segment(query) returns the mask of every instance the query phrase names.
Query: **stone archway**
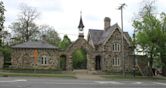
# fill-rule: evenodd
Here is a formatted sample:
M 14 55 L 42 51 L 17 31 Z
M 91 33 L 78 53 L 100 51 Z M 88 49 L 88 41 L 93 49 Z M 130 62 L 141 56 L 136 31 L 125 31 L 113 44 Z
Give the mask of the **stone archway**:
M 60 69 L 62 70 L 66 70 L 66 57 L 67 59 L 66 55 L 61 55 L 60 58 Z
M 78 49 L 84 49 L 87 54 L 87 70 L 94 70 L 95 66 L 94 65 L 94 59 L 92 59 L 93 49 L 91 45 L 89 45 L 89 43 L 83 38 L 78 38 L 75 42 L 70 45 L 66 50 L 67 60 L 67 64 L 66 68 L 68 71 L 73 70 L 73 66 L 72 57 L 73 52 Z

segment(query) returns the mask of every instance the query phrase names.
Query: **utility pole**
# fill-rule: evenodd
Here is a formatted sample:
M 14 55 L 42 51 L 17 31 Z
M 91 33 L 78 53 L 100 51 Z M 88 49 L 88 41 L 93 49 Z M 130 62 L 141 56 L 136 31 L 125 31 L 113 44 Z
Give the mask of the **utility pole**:
M 122 32 L 121 30 L 122 42 L 122 52 L 123 66 L 123 75 L 125 78 L 125 64 L 124 51 L 124 44 L 123 35 L 124 37 L 123 30 L 123 9 L 126 4 L 125 3 L 121 4 L 121 7 L 120 5 L 118 9 L 121 10 L 121 26 Z
M 135 65 L 136 65 L 135 58 L 135 50 L 136 46 L 135 41 L 135 32 L 136 32 L 134 28 L 133 39 L 133 43 L 134 41 L 133 48 L 134 52 L 132 53 L 134 54 L 133 57 L 133 76 L 135 79 L 135 68 L 136 70 Z

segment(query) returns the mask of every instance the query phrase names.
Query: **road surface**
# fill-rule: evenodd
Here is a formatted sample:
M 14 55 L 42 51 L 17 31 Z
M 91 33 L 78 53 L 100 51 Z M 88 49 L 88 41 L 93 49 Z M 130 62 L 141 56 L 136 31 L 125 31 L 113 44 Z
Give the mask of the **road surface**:
M 0 77 L 0 88 L 166 88 L 166 80 L 154 81 L 156 80 L 146 80 L 136 81 L 130 80 L 132 81 L 116 80 L 109 81 L 93 80 L 84 80 L 72 79 L 68 79 L 50 78 L 44 78 L 22 77 Z

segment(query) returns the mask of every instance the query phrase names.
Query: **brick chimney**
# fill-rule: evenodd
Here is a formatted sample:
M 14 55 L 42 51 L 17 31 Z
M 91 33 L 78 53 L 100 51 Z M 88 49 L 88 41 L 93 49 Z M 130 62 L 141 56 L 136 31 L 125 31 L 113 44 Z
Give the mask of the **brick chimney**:
M 111 19 L 109 17 L 105 17 L 104 20 L 104 28 L 105 32 L 109 27 L 110 29 L 111 23 Z

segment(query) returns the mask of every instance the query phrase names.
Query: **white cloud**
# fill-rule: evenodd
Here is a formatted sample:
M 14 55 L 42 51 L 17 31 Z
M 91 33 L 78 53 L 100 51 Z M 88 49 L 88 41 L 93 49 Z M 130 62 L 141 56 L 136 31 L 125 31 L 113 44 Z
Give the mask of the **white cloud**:
M 77 27 L 79 22 L 80 16 L 80 12 L 82 9 L 83 20 L 85 27 L 85 36 L 87 36 L 88 30 L 90 28 L 99 29 L 103 29 L 103 20 L 105 16 L 110 17 L 111 19 L 111 24 L 113 24 L 117 23 L 121 25 L 120 15 L 120 11 L 116 9 L 121 5 L 119 4 L 126 3 L 127 5 L 124 10 L 124 30 L 129 32 L 131 36 L 133 30 L 132 25 L 132 19 L 138 11 L 141 6 L 141 1 L 139 0 L 3 0 L 5 7 L 7 11 L 5 12 L 6 20 L 5 24 L 6 28 L 9 24 L 17 19 L 17 15 L 19 12 L 19 7 L 20 3 L 25 3 L 29 6 L 31 6 L 37 8 L 40 13 L 41 11 L 41 16 L 37 21 L 36 19 L 37 24 L 46 24 L 50 25 L 54 27 L 58 33 L 63 33 L 59 35 L 62 37 L 65 34 L 69 34 L 69 37 L 73 40 L 77 39 L 78 35 L 78 31 Z M 161 11 L 166 11 L 165 4 L 166 0 L 157 0 L 157 5 Z

